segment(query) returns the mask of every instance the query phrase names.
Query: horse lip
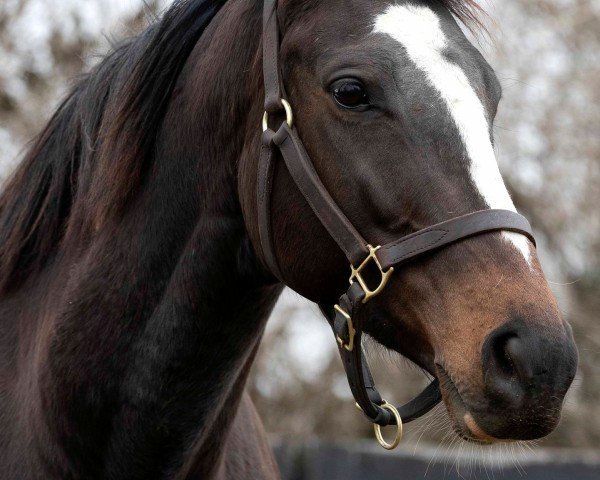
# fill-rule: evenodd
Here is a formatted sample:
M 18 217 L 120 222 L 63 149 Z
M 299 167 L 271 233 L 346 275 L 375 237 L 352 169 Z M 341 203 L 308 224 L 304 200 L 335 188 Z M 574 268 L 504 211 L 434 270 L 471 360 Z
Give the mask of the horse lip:
M 468 442 L 484 445 L 492 443 L 488 440 L 476 437 L 466 424 L 464 419 L 470 412 L 463 399 L 454 381 L 448 372 L 441 364 L 436 362 L 437 377 L 439 381 L 445 404 L 455 432 L 460 438 Z

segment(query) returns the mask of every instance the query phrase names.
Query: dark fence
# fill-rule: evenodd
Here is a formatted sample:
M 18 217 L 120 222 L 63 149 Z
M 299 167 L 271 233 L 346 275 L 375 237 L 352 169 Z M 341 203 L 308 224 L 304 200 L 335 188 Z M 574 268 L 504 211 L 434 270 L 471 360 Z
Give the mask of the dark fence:
M 541 450 L 526 455 L 518 454 L 514 457 L 512 453 L 498 454 L 489 459 L 485 452 L 472 456 L 442 457 L 433 450 L 420 449 L 415 453 L 409 450 L 399 451 L 391 453 L 380 451 L 372 444 L 333 444 L 314 441 L 303 443 L 293 443 L 282 441 L 274 445 L 283 480 L 452 480 L 478 479 L 487 480 L 600 480 L 600 455 L 589 453 L 583 454 Z

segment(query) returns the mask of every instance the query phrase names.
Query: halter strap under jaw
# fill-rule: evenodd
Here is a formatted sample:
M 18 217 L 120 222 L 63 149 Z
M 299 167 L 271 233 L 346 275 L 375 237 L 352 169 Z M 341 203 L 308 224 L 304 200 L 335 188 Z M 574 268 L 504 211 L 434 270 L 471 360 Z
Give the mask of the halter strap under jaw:
M 285 96 L 279 65 L 279 31 L 276 0 L 264 0 L 263 35 L 263 69 L 265 89 L 265 110 L 261 151 L 258 167 L 257 189 L 258 227 L 263 256 L 268 268 L 279 280 L 284 281 L 275 252 L 271 229 L 271 197 L 274 166 L 277 154 L 281 155 L 294 182 L 317 217 L 347 257 L 351 267 L 350 287 L 335 306 L 320 305 L 321 309 L 331 324 L 351 390 L 358 406 L 374 425 L 377 438 L 381 445 L 388 449 L 396 446 L 401 436 L 401 425 L 398 425 L 398 434 L 393 445 L 384 442 L 377 427 L 410 422 L 427 413 L 442 400 L 438 379 L 434 381 L 409 403 L 396 408 L 384 401 L 375 387 L 371 373 L 362 350 L 362 307 L 383 291 L 395 269 L 414 259 L 470 237 L 496 231 L 508 231 L 521 233 L 535 243 L 529 222 L 516 212 L 503 210 L 485 210 L 458 217 L 424 229 L 382 246 L 370 246 L 341 210 L 322 183 L 293 125 L 293 111 Z M 379 269 L 381 276 L 379 285 L 371 290 L 360 274 L 371 262 Z M 269 126 L 270 116 L 282 112 L 286 117 L 275 132 Z

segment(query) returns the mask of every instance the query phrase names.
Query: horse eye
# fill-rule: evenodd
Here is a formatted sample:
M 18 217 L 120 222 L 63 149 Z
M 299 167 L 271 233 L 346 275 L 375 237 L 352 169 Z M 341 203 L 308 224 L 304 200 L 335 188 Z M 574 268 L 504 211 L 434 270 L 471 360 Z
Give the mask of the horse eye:
M 355 109 L 361 107 L 365 107 L 369 105 L 369 99 L 364 85 L 356 80 L 344 80 L 336 82 L 333 86 L 332 93 L 335 101 L 341 106 L 348 109 Z

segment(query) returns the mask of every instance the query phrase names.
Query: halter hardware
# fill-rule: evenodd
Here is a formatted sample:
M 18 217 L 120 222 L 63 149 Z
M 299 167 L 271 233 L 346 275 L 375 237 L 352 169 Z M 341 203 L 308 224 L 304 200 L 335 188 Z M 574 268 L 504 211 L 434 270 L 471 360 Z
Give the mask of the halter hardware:
M 282 98 L 279 100 L 282 105 L 286 115 L 286 122 L 290 128 L 293 128 L 293 121 L 294 119 L 292 107 L 288 101 Z M 262 121 L 262 125 L 263 133 L 269 129 L 269 112 L 265 110 Z
M 363 262 L 356 268 L 351 265 L 351 274 L 349 282 L 351 286 L 356 281 L 359 283 L 365 294 L 365 298 L 361 301 L 365 304 L 373 298 L 380 294 L 386 286 L 395 268 L 391 267 L 385 272 L 376 254 L 377 251 L 381 249 L 381 246 L 373 247 L 372 245 L 368 245 L 369 254 Z M 372 261 L 375 264 L 379 271 L 381 276 L 381 282 L 375 290 L 370 290 L 366 282 L 361 274 L 369 265 Z
M 351 316 L 338 305 L 334 305 L 334 309 L 342 315 L 346 320 L 348 331 L 348 337 L 349 339 L 347 345 L 344 341 L 338 334 L 336 337 L 337 341 L 340 346 L 350 352 L 354 351 L 354 341 L 356 333 Z
M 394 439 L 392 443 L 387 443 L 383 438 L 380 425 L 376 423 L 373 425 L 376 438 L 378 442 L 384 449 L 389 450 L 394 450 L 399 444 L 402 439 L 403 435 L 403 423 L 400 415 L 396 407 L 384 400 L 383 399 L 383 404 L 379 406 L 384 409 L 392 413 L 396 420 L 396 433 Z

